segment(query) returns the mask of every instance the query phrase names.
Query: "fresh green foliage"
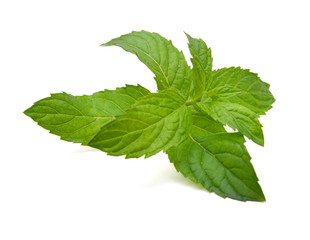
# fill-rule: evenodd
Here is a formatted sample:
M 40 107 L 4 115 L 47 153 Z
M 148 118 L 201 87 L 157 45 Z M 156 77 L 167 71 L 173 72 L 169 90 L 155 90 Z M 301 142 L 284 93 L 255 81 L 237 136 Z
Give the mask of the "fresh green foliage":
M 193 95 L 195 97 L 201 97 L 202 93 L 206 87 L 207 81 L 210 79 L 212 71 L 212 62 L 213 60 L 211 54 L 211 49 L 207 47 L 207 46 L 203 40 L 199 39 L 192 38 L 190 35 L 186 34 L 187 38 L 188 38 L 189 44 L 188 44 L 190 52 L 193 57 L 191 61 L 193 65 L 192 72 L 192 82 L 194 86 L 194 90 Z
M 265 199 L 262 190 L 257 182 L 258 180 L 250 161 L 250 157 L 244 145 L 244 137 L 239 133 L 226 133 L 222 125 L 206 116 L 199 114 L 193 114 L 192 129 L 187 139 L 169 151 L 168 154 L 171 162 L 173 162 L 177 170 L 185 176 L 189 177 L 192 181 L 202 184 L 206 189 L 223 197 L 228 197 L 245 201 L 250 200 L 264 201 Z
M 257 74 L 253 73 L 248 70 L 244 70 L 240 68 L 230 67 L 232 68 L 225 68 L 213 71 L 209 87 L 204 91 L 202 101 L 198 105 L 211 117 L 225 125 L 227 125 L 234 129 L 238 129 L 240 133 L 241 133 L 258 144 L 264 146 L 264 139 L 261 125 L 258 119 L 259 115 L 263 114 L 270 109 L 274 99 L 269 90 L 269 85 L 260 80 Z
M 145 31 L 140 31 L 120 36 L 101 46 L 118 46 L 136 55 L 154 74 L 158 89 L 158 93 L 151 93 L 140 85 L 136 86 L 128 85 L 113 91 L 105 90 L 89 96 L 75 96 L 65 93 L 54 94 L 37 102 L 24 112 L 41 126 L 65 140 L 93 147 L 115 156 L 124 155 L 128 158 L 149 157 L 161 151 L 166 152 L 177 170 L 192 181 L 201 185 L 209 191 L 214 192 L 220 196 L 245 201 L 266 201 L 250 159 L 251 158 L 245 147 L 245 136 L 260 145 L 264 145 L 264 139 L 261 125 L 258 119 L 270 109 L 275 100 L 269 89 L 269 85 L 261 80 L 256 74 L 238 67 L 224 68 L 212 71 L 212 58 L 211 51 L 203 40 L 194 38 L 187 34 L 189 49 L 192 56 L 191 60 L 193 67 L 189 67 L 182 52 L 175 48 L 172 43 L 158 34 Z M 227 133 L 223 125 L 227 125 L 239 132 Z
M 31 107 L 24 112 L 28 116 L 38 123 L 38 124 L 52 133 L 60 136 L 62 140 L 70 141 L 87 145 L 90 140 L 98 133 L 103 125 L 115 119 L 116 116 L 124 114 L 138 99 L 151 93 L 146 89 L 139 85 L 137 86 L 128 85 L 126 87 L 118 88 L 115 91 L 107 90 L 95 93 L 93 95 L 75 96 L 65 93 L 51 94 L 51 97 L 45 98 L 37 102 Z
M 185 104 L 185 100 L 176 89 L 166 89 L 158 93 L 152 93 L 138 100 L 126 114 L 119 116 L 112 122 L 102 127 L 99 133 L 90 141 L 89 145 L 106 152 L 111 155 L 125 155 L 129 158 L 137 158 L 143 155 L 146 157 L 152 156 L 162 150 L 166 151 L 170 148 L 183 141 L 189 133 L 189 129 L 191 125 L 189 108 Z
M 145 31 L 141 31 L 139 32 L 133 32 L 129 34 L 123 35 L 118 38 L 113 39 L 107 43 L 100 45 L 103 46 L 118 46 L 129 52 L 134 54 L 155 74 L 155 78 L 157 85 L 159 91 L 167 88 L 177 88 L 183 96 L 187 98 L 189 94 L 191 82 L 190 80 L 191 70 L 186 61 L 183 53 L 173 46 L 171 41 L 169 41 L 158 34 Z

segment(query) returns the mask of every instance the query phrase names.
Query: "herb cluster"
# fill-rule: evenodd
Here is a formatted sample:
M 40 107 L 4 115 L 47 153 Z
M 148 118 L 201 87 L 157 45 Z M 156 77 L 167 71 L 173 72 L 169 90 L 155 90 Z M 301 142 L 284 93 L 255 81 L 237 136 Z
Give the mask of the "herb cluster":
M 267 112 L 275 100 L 269 89 L 269 85 L 261 80 L 256 74 L 238 67 L 234 67 L 212 70 L 212 61 L 211 50 L 202 39 L 193 38 L 187 34 L 189 48 L 191 55 L 192 69 L 187 63 L 182 52 L 175 48 L 172 43 L 158 34 L 145 31 L 128 33 L 112 40 L 101 46 L 118 46 L 136 55 L 154 74 L 158 89 L 158 93 L 152 93 L 140 85 L 126 85 L 125 87 L 97 92 L 92 95 L 74 96 L 63 92 L 54 94 L 37 102 L 24 112 L 41 126 L 65 140 L 93 147 L 115 156 L 124 155 L 128 158 L 149 157 L 161 151 L 166 152 L 177 170 L 194 182 L 200 184 L 210 192 L 214 192 L 220 196 L 245 201 L 266 201 L 250 159 L 251 158 L 244 144 L 244 136 L 260 145 L 264 146 L 264 139 L 259 117 Z M 237 132 L 226 132 L 224 125 L 231 127 Z

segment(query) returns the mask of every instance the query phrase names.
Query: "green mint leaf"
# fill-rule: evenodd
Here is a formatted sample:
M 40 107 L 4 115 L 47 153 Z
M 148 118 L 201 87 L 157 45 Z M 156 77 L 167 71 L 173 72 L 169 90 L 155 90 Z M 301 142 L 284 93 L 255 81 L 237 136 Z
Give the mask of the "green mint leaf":
M 262 146 L 264 145 L 264 138 L 262 128 L 262 126 L 257 118 L 260 117 L 249 109 L 239 104 L 235 103 L 228 102 L 222 101 L 211 101 L 204 104 L 196 104 L 201 107 L 204 111 L 214 119 L 220 122 L 225 125 L 227 125 L 233 129 L 238 129 L 240 133 L 241 133 L 258 144 Z
M 108 42 L 101 46 L 118 46 L 129 52 L 134 54 L 154 73 L 158 89 L 161 90 L 171 87 L 178 89 L 186 99 L 188 97 L 191 83 L 190 78 L 190 68 L 187 63 L 182 52 L 173 46 L 171 41 L 169 41 L 158 34 L 145 31 L 135 32 L 135 31 L 129 34 L 123 35 Z
M 169 159 L 175 166 L 177 170 L 194 182 L 199 183 L 209 191 L 214 192 L 220 196 L 245 201 L 265 201 L 264 195 L 258 183 L 258 180 L 250 160 L 251 159 L 244 145 L 244 139 L 240 133 L 226 133 L 224 129 L 216 122 L 210 119 L 204 120 L 205 116 L 193 115 L 193 128 L 188 138 L 176 147 L 171 148 L 168 152 Z
M 223 125 L 204 114 L 195 110 L 196 109 L 191 109 L 192 113 L 192 121 L 191 134 L 197 137 L 202 139 L 208 136 L 220 133 L 226 133 L 225 129 L 224 129 Z M 186 177 L 197 183 L 199 183 L 197 179 L 191 170 L 188 161 L 184 161 L 179 156 L 187 156 L 188 153 L 186 148 L 179 147 L 185 143 L 182 143 L 177 146 L 172 147 L 166 152 L 168 155 L 170 160 L 174 165 L 178 172 L 180 172 Z M 185 141 L 189 141 L 188 137 Z M 176 154 L 178 152 L 178 157 Z
M 192 114 L 192 123 L 191 134 L 192 134 L 197 138 L 203 138 L 207 136 L 216 134 L 221 133 L 226 133 L 226 131 L 222 124 L 216 121 L 207 115 L 193 109 L 191 110 Z
M 272 94 L 269 89 L 269 85 L 261 80 L 256 73 L 251 72 L 248 70 L 242 69 L 239 67 L 233 67 L 229 68 L 223 68 L 212 72 L 212 81 L 208 89 L 209 90 L 221 87 L 225 87 L 227 89 L 233 89 L 241 91 L 234 96 L 230 97 L 230 102 L 237 103 L 243 106 L 260 115 L 265 114 L 268 110 L 272 108 L 272 105 L 275 100 Z
M 250 72 L 251 71 L 233 67 L 220 69 L 212 73 L 212 81 L 208 90 L 204 91 L 201 101 L 198 105 L 208 114 L 213 118 L 218 121 L 229 126 L 234 129 L 237 129 L 243 134 L 258 144 L 264 146 L 264 139 L 261 125 L 258 119 L 259 115 L 263 114 L 270 109 L 274 99 L 269 89 L 269 85 L 265 83 L 254 73 Z
M 38 101 L 23 113 L 30 117 L 45 129 L 50 130 L 50 133 L 60 136 L 62 140 L 78 143 L 85 145 L 99 132 L 101 127 L 112 120 L 118 115 L 124 114 L 126 110 L 130 108 L 138 99 L 150 93 L 148 90 L 139 85 L 137 86 L 128 85 L 125 87 L 114 90 L 115 91 L 107 90 L 95 93 L 92 95 L 75 96 L 65 93 L 50 94 L 51 96 Z
M 205 103 L 216 100 L 222 100 L 231 98 L 238 95 L 242 94 L 242 91 L 239 89 L 231 87 L 218 87 L 204 92 L 201 99 L 201 103 Z
M 206 43 L 201 39 L 192 38 L 189 34 L 185 33 L 187 37 L 189 42 L 188 45 L 192 56 L 191 61 L 193 65 L 192 74 L 192 79 L 194 87 L 194 96 L 192 97 L 200 97 L 205 89 L 207 83 L 212 79 L 210 79 L 212 71 L 212 61 L 213 61 L 211 53 L 211 49 L 207 47 Z
M 152 93 L 138 100 L 132 109 L 129 109 L 126 114 L 119 116 L 112 122 L 102 127 L 101 131 L 90 141 L 89 145 L 106 152 L 110 155 L 126 155 L 127 158 L 137 158 L 142 156 L 149 157 L 157 153 L 162 150 L 166 151 L 173 146 L 183 141 L 188 135 L 191 120 L 189 108 L 185 104 L 185 100 L 176 89 L 171 88 L 156 93 Z

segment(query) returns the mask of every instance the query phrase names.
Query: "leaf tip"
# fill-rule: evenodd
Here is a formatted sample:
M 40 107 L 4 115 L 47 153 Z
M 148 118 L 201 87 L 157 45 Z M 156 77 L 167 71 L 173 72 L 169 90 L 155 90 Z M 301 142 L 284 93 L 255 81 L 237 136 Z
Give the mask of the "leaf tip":
M 255 199 L 249 199 L 249 201 L 262 202 L 266 202 L 266 199 L 264 194 L 261 188 L 260 191 L 258 195 Z
M 263 193 L 262 192 L 261 199 L 260 197 L 259 202 L 266 202 L 266 199 Z
M 100 47 L 111 46 L 113 45 L 112 41 L 110 41 L 105 43 L 104 43 L 100 45 Z
M 184 31 L 183 31 L 186 36 L 189 42 L 190 40 L 191 42 L 192 38 L 189 34 Z
M 256 137 L 258 138 L 253 139 L 254 142 L 260 146 L 264 147 L 264 137 L 263 134 L 260 138 Z
M 30 117 L 30 110 L 29 109 L 31 108 L 29 108 L 25 110 L 24 109 L 23 114 L 24 114 L 29 117 Z

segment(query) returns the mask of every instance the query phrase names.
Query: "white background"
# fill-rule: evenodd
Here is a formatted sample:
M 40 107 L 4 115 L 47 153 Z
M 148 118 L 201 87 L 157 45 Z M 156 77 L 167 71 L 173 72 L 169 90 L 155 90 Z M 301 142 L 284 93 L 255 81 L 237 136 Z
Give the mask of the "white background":
M 0 2 L 0 64 L 1 98 L 0 151 L 0 240 L 47 239 L 109 239 L 300 239 L 309 239 L 310 209 L 309 105 L 309 65 L 310 48 L 309 25 L 310 21 L 308 1 L 170 1 L 166 0 L 146 1 L 32 1 L 5 1 Z M 258 73 L 263 80 L 271 84 L 271 90 L 277 100 L 273 108 L 261 120 L 264 126 L 266 143 L 264 148 L 247 141 L 247 146 L 252 157 L 252 161 L 267 199 L 266 203 L 244 202 L 221 198 L 194 185 L 175 171 L 165 155 L 161 153 L 148 159 L 125 159 L 121 157 L 111 157 L 102 152 L 63 141 L 37 125 L 22 113 L 36 101 L 53 93 L 64 91 L 73 94 L 90 94 L 100 90 L 138 83 L 152 90 L 156 90 L 152 74 L 136 57 L 116 47 L 102 48 L 100 44 L 120 35 L 141 29 L 157 32 L 169 39 L 190 58 L 183 30 L 195 37 L 203 38 L 213 50 L 214 68 L 240 66 Z

